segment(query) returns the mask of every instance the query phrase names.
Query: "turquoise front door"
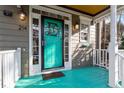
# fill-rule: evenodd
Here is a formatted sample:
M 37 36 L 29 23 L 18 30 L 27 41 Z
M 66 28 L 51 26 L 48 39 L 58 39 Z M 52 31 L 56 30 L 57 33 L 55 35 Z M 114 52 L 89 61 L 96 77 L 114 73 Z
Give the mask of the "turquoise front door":
M 48 17 L 42 16 L 41 20 L 42 18 L 42 55 L 43 53 L 42 60 L 42 70 L 50 69 L 55 68 L 63 67 L 64 66 L 63 55 L 63 35 L 64 31 L 63 26 L 63 21 L 61 20 L 56 19 Z

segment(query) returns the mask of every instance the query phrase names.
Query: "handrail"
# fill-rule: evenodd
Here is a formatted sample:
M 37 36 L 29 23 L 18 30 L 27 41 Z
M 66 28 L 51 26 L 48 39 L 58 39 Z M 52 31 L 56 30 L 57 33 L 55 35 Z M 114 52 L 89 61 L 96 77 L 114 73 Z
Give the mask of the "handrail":
M 79 42 L 76 46 L 74 52 L 73 50 L 72 58 L 74 55 L 77 51 L 77 49 L 80 43 Z
M 8 53 L 12 53 L 17 51 L 15 50 L 2 50 L 4 51 L 0 51 L 0 54 Z
M 124 56 L 122 54 L 118 52 L 118 53 L 115 54 L 118 56 L 118 79 L 117 86 L 121 88 L 122 87 L 124 87 L 124 61 L 123 63 L 124 59 Z M 121 83 L 122 84 L 119 83 L 120 81 Z
M 86 52 L 91 48 L 90 44 L 88 47 L 79 47 L 80 42 L 77 47 L 76 45 L 76 48 L 72 55 L 73 59 L 75 56 L 78 52 L 78 51 L 82 52 L 83 55 L 87 53 Z
M 78 46 L 82 43 L 80 41 L 76 46 L 73 52 L 72 57 L 75 55 L 75 52 L 76 54 L 78 50 L 81 49 L 87 48 L 91 48 L 91 43 L 89 46 L 81 48 Z
M 110 57 L 106 57 L 108 56 L 108 52 L 107 49 L 93 49 L 93 65 L 101 67 L 104 67 L 108 69 L 109 65 L 109 60 L 108 62 L 109 58 Z M 118 72 L 117 70 L 118 75 L 117 73 L 118 80 L 116 84 L 117 87 L 124 87 L 124 50 L 119 50 L 118 53 L 117 52 L 115 56 L 117 56 L 118 60 Z
M 106 49 L 93 49 L 96 50 L 108 50 Z
M 118 55 L 124 59 L 124 56 L 122 54 L 118 53 L 115 53 Z

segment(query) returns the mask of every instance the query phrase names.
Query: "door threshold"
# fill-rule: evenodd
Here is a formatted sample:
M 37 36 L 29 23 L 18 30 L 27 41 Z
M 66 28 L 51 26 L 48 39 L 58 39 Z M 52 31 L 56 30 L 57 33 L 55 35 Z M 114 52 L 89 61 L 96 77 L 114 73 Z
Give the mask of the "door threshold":
M 42 70 L 41 74 L 46 74 L 56 72 L 65 70 L 65 67 L 60 67 L 62 68 L 56 68 L 44 70 Z

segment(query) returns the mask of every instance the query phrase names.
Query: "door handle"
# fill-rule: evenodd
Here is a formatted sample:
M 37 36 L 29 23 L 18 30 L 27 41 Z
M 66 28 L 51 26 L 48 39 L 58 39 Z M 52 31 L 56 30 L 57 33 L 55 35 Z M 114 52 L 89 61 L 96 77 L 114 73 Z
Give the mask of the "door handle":
M 44 46 L 44 41 L 42 40 L 41 44 L 42 42 L 42 46 Z
M 42 40 L 42 46 L 45 46 L 45 42 L 46 41 Z

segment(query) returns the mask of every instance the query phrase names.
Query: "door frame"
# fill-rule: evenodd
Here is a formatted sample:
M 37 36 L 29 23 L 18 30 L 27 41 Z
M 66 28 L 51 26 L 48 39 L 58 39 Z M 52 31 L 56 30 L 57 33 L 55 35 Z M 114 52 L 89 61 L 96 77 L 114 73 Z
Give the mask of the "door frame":
M 41 53 L 42 51 L 41 59 L 42 61 L 41 62 L 42 64 L 41 71 L 53 69 L 57 68 L 58 69 L 62 67 L 64 67 L 64 20 L 59 19 L 51 17 L 41 15 L 41 38 L 42 36 L 41 41 Z M 46 18 L 55 20 L 63 22 L 62 23 L 62 66 L 50 68 L 44 68 L 44 25 L 43 25 L 45 17 Z
M 72 68 L 72 55 L 71 57 L 72 52 L 72 48 L 71 44 L 72 38 L 71 40 L 72 32 L 72 14 L 70 14 L 66 12 L 63 12 L 66 10 L 64 9 L 57 10 L 58 6 L 54 6 L 54 8 L 51 7 L 53 6 L 44 6 L 34 5 L 30 5 L 29 8 L 29 63 L 28 65 L 29 69 L 28 67 L 29 71 L 29 76 L 38 75 L 45 73 L 60 71 L 65 70 L 71 70 Z M 55 69 L 51 69 L 46 71 L 41 71 L 42 66 L 41 62 L 42 62 L 40 57 L 42 56 L 39 56 L 39 64 L 35 65 L 33 63 L 33 57 L 32 46 L 33 48 L 32 41 L 32 18 L 35 17 L 39 19 L 39 21 L 40 21 L 41 21 L 41 16 L 39 13 L 32 12 L 33 9 L 36 9 L 40 11 L 44 11 L 56 14 L 63 16 L 65 16 L 69 18 L 69 20 L 64 20 L 64 23 L 67 23 L 69 26 L 69 36 L 68 40 L 69 44 L 69 51 L 68 49 L 69 53 L 68 52 L 69 57 L 67 58 L 69 58 L 68 62 L 64 62 L 64 68 Z M 41 39 L 39 39 L 39 55 L 42 55 L 41 48 Z M 40 32 L 41 34 L 41 29 L 40 30 L 39 28 L 40 33 L 39 31 L 39 38 L 41 38 Z M 39 24 L 40 28 L 41 28 L 41 22 L 38 22 L 40 23 Z

